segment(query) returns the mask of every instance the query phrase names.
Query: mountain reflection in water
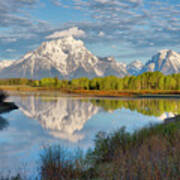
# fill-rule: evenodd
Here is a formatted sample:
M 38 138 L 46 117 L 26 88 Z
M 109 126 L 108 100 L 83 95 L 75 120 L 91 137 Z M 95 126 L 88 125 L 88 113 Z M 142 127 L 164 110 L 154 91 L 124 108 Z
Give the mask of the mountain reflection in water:
M 81 130 L 86 121 L 99 112 L 103 110 L 108 112 L 112 112 L 118 109 L 127 109 L 131 111 L 135 111 L 141 114 L 148 116 L 153 116 L 158 117 L 163 120 L 168 117 L 170 117 L 180 113 L 180 100 L 170 99 L 152 99 L 148 98 L 142 99 L 112 99 L 108 98 L 102 99 L 97 99 L 93 98 L 88 99 L 80 98 L 79 99 L 75 98 L 71 98 L 63 97 L 55 98 L 43 97 L 30 96 L 26 97 L 22 97 L 15 100 L 16 104 L 19 106 L 21 111 L 27 116 L 34 119 L 38 120 L 44 128 L 53 130 L 58 131 L 63 131 L 68 134 L 73 134 L 77 130 Z
M 55 137 L 61 138 L 62 139 L 66 139 L 73 142 L 77 142 L 79 140 L 83 139 L 84 134 L 80 134 L 74 133 L 81 130 L 86 122 L 94 115 L 99 111 L 99 108 L 93 105 L 92 103 L 88 102 L 84 102 L 80 100 L 68 98 L 59 98 L 55 99 L 43 98 L 44 97 L 38 98 L 34 96 L 29 96 L 31 97 L 26 97 L 22 99 L 16 99 L 16 103 L 19 107 L 22 112 L 27 116 L 38 121 L 42 126 L 43 128 L 47 129 L 49 133 Z
M 77 142 L 85 137 L 83 133 L 79 133 L 83 128 L 88 120 L 92 118 L 95 115 L 101 112 L 105 112 L 112 113 L 117 110 L 121 110 L 126 109 L 147 116 L 152 116 L 162 121 L 169 117 L 173 117 L 178 114 L 180 114 L 180 101 L 173 99 L 107 99 L 99 99 L 91 98 L 87 99 L 83 98 L 72 98 L 62 97 L 54 98 L 31 96 L 16 98 L 15 101 L 18 106 L 23 113 L 28 117 L 36 120 L 40 123 L 43 128 L 47 130 L 49 134 L 57 138 L 63 139 L 67 140 L 71 142 Z

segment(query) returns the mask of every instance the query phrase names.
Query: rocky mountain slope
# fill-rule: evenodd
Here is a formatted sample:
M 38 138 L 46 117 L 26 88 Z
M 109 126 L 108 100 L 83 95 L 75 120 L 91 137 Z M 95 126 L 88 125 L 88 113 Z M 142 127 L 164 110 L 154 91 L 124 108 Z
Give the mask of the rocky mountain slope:
M 140 60 L 135 60 L 137 61 L 134 61 L 128 65 L 127 66 L 127 70 L 129 74 L 134 75 L 138 75 L 139 73 L 142 69 L 144 65 L 143 64 Z
M 175 52 L 175 51 L 165 49 L 160 51 L 154 56 L 153 56 L 151 60 L 147 62 L 140 72 L 141 73 L 149 71 L 150 72 L 159 71 L 165 74 L 180 73 L 180 54 Z

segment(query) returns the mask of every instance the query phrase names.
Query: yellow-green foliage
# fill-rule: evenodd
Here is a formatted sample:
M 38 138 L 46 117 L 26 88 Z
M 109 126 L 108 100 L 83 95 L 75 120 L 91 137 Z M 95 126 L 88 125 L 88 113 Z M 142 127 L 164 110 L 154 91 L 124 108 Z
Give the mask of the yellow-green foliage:
M 99 106 L 103 108 L 107 111 L 111 110 L 122 109 L 122 108 L 129 109 L 132 111 L 136 111 L 142 114 L 150 116 L 159 116 L 163 114 L 165 112 L 171 112 L 175 114 L 180 114 L 180 101 L 179 101 L 175 99 L 168 100 L 170 99 L 145 99 L 131 100 L 127 100 L 109 99 L 94 99 L 90 100 L 95 106 Z
M 85 77 L 69 80 L 71 81 L 65 80 L 59 80 L 57 77 L 53 78 L 44 78 L 40 80 L 17 79 L 1 79 L 0 81 L 0 85 L 29 85 L 37 87 L 54 87 L 70 89 L 96 90 L 180 90 L 180 74 L 165 75 L 160 72 L 146 72 L 138 76 L 127 76 L 123 78 L 115 77 L 117 76 L 98 77 L 91 79 L 89 79 Z

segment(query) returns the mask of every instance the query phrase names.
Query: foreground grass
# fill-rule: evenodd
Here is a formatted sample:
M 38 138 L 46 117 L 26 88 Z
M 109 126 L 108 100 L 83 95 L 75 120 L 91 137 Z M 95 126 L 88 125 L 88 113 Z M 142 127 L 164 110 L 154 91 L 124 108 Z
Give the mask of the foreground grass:
M 180 121 L 176 121 L 171 123 L 161 125 L 153 126 L 149 128 L 145 128 L 132 134 L 128 133 L 123 129 L 111 134 L 99 133 L 95 140 L 95 150 L 88 152 L 85 158 L 77 156 L 73 156 L 77 158 L 70 158 L 66 153 L 65 157 L 61 147 L 57 147 L 47 149 L 45 154 L 42 157 L 41 176 L 43 180 L 75 179 L 98 179 L 102 180 L 127 179 L 135 179 L 139 180 L 150 179 L 180 179 L 180 141 L 179 143 L 180 135 Z
M 132 134 L 126 132 L 124 128 L 110 134 L 107 134 L 103 132 L 98 133 L 95 140 L 95 146 L 94 150 L 90 151 L 85 155 L 79 152 L 77 153 L 71 153 L 59 146 L 49 147 L 51 148 L 45 148 L 41 156 L 41 162 L 39 174 L 40 179 L 45 180 L 92 180 L 122 180 L 126 179 L 141 180 L 151 180 L 155 179 L 172 180 L 179 180 L 180 178 L 180 117 L 178 117 L 170 122 L 168 121 L 163 124 L 145 128 Z

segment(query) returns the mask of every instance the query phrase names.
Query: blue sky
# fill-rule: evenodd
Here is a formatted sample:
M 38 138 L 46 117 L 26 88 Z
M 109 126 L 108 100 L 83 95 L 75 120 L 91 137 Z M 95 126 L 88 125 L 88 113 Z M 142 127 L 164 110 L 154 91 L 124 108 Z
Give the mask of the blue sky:
M 118 60 L 128 63 L 134 60 L 139 59 L 144 62 L 150 59 L 151 56 L 161 49 L 171 49 L 180 52 L 180 0 L 0 0 L 0 59 L 17 59 L 24 55 L 25 53 L 34 49 L 40 45 L 44 41 L 50 40 L 49 36 L 55 33 L 57 39 L 59 35 L 71 33 L 74 37 L 84 41 L 87 48 L 98 56 L 113 56 Z

